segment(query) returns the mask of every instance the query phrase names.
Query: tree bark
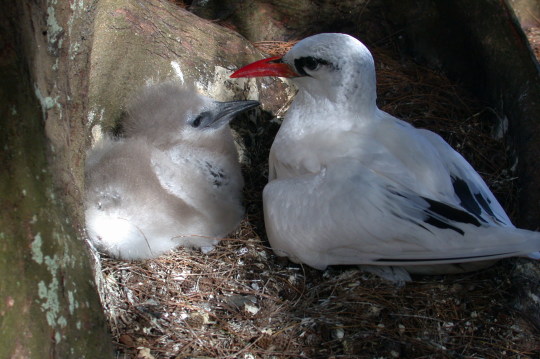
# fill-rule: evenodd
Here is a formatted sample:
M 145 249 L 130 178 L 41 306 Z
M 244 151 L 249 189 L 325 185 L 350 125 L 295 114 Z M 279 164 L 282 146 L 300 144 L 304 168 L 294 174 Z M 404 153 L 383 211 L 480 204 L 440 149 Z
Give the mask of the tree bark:
M 0 274 L 0 358 L 112 358 L 112 346 L 93 279 L 89 253 L 77 235 L 76 228 L 81 228 L 82 168 L 86 138 L 85 133 L 85 118 L 89 55 L 91 37 L 92 1 L 11 1 L 3 0 L 0 5 L 0 138 L 0 212 Z

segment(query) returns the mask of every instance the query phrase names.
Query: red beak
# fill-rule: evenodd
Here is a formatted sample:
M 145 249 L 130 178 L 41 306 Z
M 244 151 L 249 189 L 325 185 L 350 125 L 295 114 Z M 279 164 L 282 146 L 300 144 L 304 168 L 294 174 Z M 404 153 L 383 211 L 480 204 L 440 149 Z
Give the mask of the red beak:
M 281 61 L 282 56 L 276 56 L 257 61 L 243 67 L 236 71 L 230 75 L 231 78 L 250 77 L 258 77 L 269 76 L 286 77 L 288 78 L 300 76 L 290 66 L 286 64 Z

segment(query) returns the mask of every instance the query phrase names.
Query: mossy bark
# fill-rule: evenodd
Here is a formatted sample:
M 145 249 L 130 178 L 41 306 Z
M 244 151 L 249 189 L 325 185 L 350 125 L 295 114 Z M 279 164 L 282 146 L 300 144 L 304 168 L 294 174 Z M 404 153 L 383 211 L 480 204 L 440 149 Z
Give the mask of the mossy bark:
M 91 2 L 27 1 L 6 1 L 0 2 L 0 35 L 2 50 L 0 54 L 0 205 L 0 319 L 0 358 L 112 358 L 112 348 L 93 278 L 88 252 L 75 231 L 81 224 L 82 162 L 84 158 L 85 134 L 84 127 L 85 89 L 88 77 L 87 64 L 89 34 L 86 29 L 88 18 L 81 17 L 81 13 L 91 14 Z

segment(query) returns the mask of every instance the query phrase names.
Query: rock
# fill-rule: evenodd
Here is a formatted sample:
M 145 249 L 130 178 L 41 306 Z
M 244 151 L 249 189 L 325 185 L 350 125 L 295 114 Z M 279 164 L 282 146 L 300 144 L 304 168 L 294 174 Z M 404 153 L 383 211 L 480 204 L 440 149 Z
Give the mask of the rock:
M 151 7 L 145 2 L 136 2 L 125 0 L 105 0 L 98 3 L 96 12 L 94 42 L 92 51 L 89 90 L 89 126 L 96 126 L 92 132 L 95 138 L 103 131 L 113 131 L 121 120 L 125 104 L 129 97 L 143 85 L 168 79 L 175 79 L 189 86 L 195 86 L 198 91 L 220 101 L 249 98 L 261 100 L 266 111 L 277 111 L 287 100 L 284 89 L 289 86 L 282 81 L 268 78 L 262 81 L 229 79 L 229 74 L 242 65 L 263 57 L 259 51 L 237 33 L 201 18 L 166 0 L 153 1 Z

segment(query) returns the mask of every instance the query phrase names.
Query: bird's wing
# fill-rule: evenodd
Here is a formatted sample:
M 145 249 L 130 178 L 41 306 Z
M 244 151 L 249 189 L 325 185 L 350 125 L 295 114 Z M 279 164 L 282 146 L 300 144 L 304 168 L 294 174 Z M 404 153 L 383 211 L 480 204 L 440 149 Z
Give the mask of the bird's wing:
M 264 189 L 263 198 L 266 227 L 271 246 L 278 254 L 288 256 L 294 261 L 305 263 L 316 268 L 323 268 L 332 264 L 371 264 L 390 265 L 433 264 L 474 261 L 530 253 L 540 248 L 540 234 L 512 228 L 487 225 L 469 213 L 456 206 L 420 196 L 366 167 L 357 160 L 345 159 L 330 164 L 319 173 L 271 181 Z
M 466 160 L 438 135 L 428 130 L 418 130 L 422 135 L 429 140 L 435 150 L 446 168 L 451 179 L 455 195 L 459 200 L 459 205 L 483 222 L 497 225 L 514 227 L 504 210 L 481 177 Z
M 377 129 L 373 137 L 374 144 L 370 146 L 384 152 L 380 157 L 369 161 L 363 160 L 366 165 L 382 174 L 388 173 L 390 179 L 424 196 L 462 208 L 472 214 L 482 222 L 494 225 L 514 227 L 503 209 L 482 178 L 465 159 L 438 135 L 428 130 L 418 129 L 381 111 L 379 115 Z M 363 147 L 362 153 L 368 151 Z
M 132 193 L 137 193 L 138 197 L 142 198 L 147 189 L 152 189 L 158 184 L 149 164 L 150 154 L 150 149 L 144 141 L 132 140 L 116 140 L 106 137 L 88 154 L 85 165 L 86 187 L 87 202 L 94 204 L 99 202 L 106 203 L 114 207 L 130 206 L 125 202 L 132 198 Z
M 181 203 L 192 216 L 196 214 L 206 220 L 193 221 L 201 224 L 202 228 L 199 233 L 208 233 L 210 228 L 217 235 L 223 236 L 232 230 L 243 214 L 243 208 L 241 204 L 241 190 L 243 182 L 240 172 L 236 173 L 233 165 L 227 162 L 225 156 L 220 157 L 216 154 L 213 158 L 193 148 L 179 146 L 163 151 L 157 149 L 153 151 L 151 159 L 151 166 L 163 190 L 170 195 L 176 198 L 176 203 Z M 222 169 L 221 165 L 230 167 Z
M 202 164 L 199 164 L 194 156 L 190 156 L 190 149 L 178 146 L 167 150 L 163 150 L 154 148 L 151 155 L 151 166 L 161 186 L 166 192 L 194 208 L 198 208 L 202 200 L 208 197 L 208 190 L 207 179 L 201 169 Z

